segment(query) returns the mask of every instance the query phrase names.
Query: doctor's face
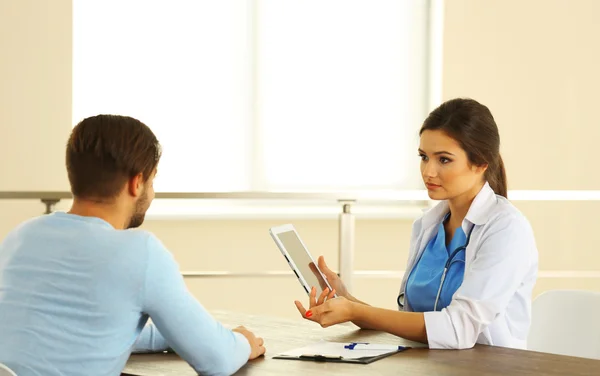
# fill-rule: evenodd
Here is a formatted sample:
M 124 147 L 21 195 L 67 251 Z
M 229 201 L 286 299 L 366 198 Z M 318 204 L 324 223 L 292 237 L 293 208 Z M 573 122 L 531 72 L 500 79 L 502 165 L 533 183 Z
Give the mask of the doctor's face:
M 483 181 L 483 175 L 485 168 L 472 165 L 469 161 L 466 153 L 456 141 L 441 130 L 427 130 L 422 133 L 420 138 L 419 155 L 421 159 L 420 169 L 422 177 L 428 192 L 429 197 L 434 200 L 448 200 L 469 193 L 478 188 Z

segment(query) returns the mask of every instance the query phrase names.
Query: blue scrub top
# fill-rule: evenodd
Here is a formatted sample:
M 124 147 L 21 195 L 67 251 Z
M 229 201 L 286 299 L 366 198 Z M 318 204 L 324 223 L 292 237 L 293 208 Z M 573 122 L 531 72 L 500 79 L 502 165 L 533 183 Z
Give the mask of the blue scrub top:
M 449 246 L 447 248 L 444 225 L 447 215 L 439 226 L 437 234 L 427 245 L 420 258 L 409 276 L 405 291 L 406 300 L 413 311 L 418 312 L 426 312 L 433 311 L 444 268 L 450 256 L 455 249 L 465 245 L 467 238 L 461 226 L 456 229 Z M 450 303 L 455 292 L 461 285 L 464 277 L 465 257 L 465 251 L 463 250 L 456 254 L 452 260 L 448 269 L 437 306 L 437 310 L 447 307 Z

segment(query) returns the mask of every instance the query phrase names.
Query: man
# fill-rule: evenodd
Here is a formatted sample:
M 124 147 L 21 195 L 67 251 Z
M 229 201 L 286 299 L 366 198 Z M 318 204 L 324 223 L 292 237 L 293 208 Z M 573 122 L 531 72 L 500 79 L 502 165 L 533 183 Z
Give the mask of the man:
M 57 212 L 29 220 L 12 231 L 0 245 L 0 360 L 20 376 L 37 375 L 119 375 L 132 351 L 160 351 L 171 349 L 180 355 L 200 374 L 227 375 L 234 373 L 249 360 L 264 354 L 263 340 L 242 327 L 229 330 L 213 319 L 195 298 L 187 290 L 177 264 L 168 250 L 151 233 L 134 228 L 140 226 L 154 197 L 153 183 L 161 153 L 157 138 L 147 126 L 134 118 L 111 115 L 100 115 L 82 120 L 73 130 L 67 143 L 66 164 L 74 201 L 69 212 Z

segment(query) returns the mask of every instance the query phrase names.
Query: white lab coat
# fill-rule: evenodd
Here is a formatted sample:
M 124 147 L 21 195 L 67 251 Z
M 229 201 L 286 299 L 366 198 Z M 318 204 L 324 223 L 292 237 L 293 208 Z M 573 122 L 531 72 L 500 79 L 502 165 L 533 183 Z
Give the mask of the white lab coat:
M 437 312 L 425 312 L 424 316 L 429 346 L 433 349 L 458 349 L 471 348 L 477 343 L 498 346 L 525 349 L 528 332 L 530 327 L 532 291 L 537 278 L 538 254 L 533 232 L 527 219 L 505 198 L 494 193 L 487 182 L 474 200 L 462 224 L 462 229 L 466 233 L 474 226 L 470 241 L 466 249 L 464 281 L 455 293 L 449 306 Z M 404 293 L 408 276 L 428 243 L 437 233 L 438 226 L 449 209 L 447 201 L 442 201 L 415 221 L 411 238 L 408 265 L 399 292 Z M 406 301 L 402 310 L 411 311 Z

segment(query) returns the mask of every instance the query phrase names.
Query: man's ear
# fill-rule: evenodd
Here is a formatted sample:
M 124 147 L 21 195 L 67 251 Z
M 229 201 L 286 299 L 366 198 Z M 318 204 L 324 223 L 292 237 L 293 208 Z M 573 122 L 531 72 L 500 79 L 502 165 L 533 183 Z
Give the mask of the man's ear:
M 140 173 L 129 179 L 128 184 L 128 193 L 134 197 L 138 197 L 142 194 L 144 186 L 144 180 L 143 173 Z

